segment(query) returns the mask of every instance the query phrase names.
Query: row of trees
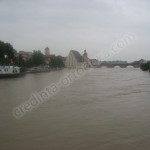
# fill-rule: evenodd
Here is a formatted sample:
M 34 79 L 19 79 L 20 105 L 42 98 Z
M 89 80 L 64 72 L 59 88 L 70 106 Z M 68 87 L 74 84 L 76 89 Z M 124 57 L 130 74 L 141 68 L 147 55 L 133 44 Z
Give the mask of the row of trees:
M 22 55 L 19 55 L 17 58 L 16 65 L 22 67 L 29 67 L 27 68 L 38 66 L 42 66 L 47 65 L 45 62 L 45 56 L 39 51 L 34 51 L 32 57 L 30 59 L 26 60 L 23 59 Z M 52 57 L 50 60 L 50 63 L 48 65 L 52 68 L 61 68 L 65 66 L 63 60 L 64 59 L 60 56 L 54 56 L 56 57 Z
M 27 67 L 27 68 L 29 67 L 42 66 L 46 65 L 45 58 L 45 56 L 39 51 L 34 51 L 32 57 L 27 60 L 24 60 L 23 56 L 20 54 L 16 56 L 15 57 L 15 52 L 13 47 L 10 43 L 6 43 L 2 41 L 0 41 L 0 65 L 9 65 L 13 60 L 13 65 L 16 65 L 20 67 Z M 50 67 L 54 68 L 58 67 L 59 68 L 64 67 L 64 65 L 63 58 L 60 56 L 54 56 L 56 57 L 52 57 L 50 61 Z
M 54 56 L 56 57 L 52 57 L 50 60 L 50 65 L 49 63 L 50 67 L 55 68 L 60 68 L 65 67 L 63 60 L 64 59 L 60 56 Z
M 140 65 L 140 68 L 144 71 L 148 71 L 149 70 L 150 72 L 150 62 L 146 62 L 148 63 L 144 63 Z
M 18 55 L 14 61 L 14 64 L 20 67 L 28 67 L 26 68 L 31 67 L 45 65 L 45 58 L 43 54 L 39 51 L 34 51 L 32 57 L 26 60 L 24 60 L 23 56 L 20 54 Z

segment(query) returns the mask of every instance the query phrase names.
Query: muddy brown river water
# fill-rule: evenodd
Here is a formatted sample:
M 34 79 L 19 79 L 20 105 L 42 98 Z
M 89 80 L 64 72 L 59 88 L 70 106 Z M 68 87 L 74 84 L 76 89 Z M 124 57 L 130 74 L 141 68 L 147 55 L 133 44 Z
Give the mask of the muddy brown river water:
M 71 84 L 67 87 L 63 87 L 57 94 L 42 104 L 37 108 L 26 114 L 22 118 L 18 119 L 13 117 L 12 112 L 13 108 L 27 100 L 33 92 L 42 90 L 49 84 L 58 82 L 62 76 L 66 74 L 67 70 L 53 71 L 48 73 L 30 74 L 20 78 L 10 79 L 0 79 L 0 150 L 150 150 L 150 76 L 148 72 L 143 72 L 139 69 L 130 67 L 128 68 L 114 68 L 110 69 L 106 68 L 94 69 L 86 74 L 78 80 Z

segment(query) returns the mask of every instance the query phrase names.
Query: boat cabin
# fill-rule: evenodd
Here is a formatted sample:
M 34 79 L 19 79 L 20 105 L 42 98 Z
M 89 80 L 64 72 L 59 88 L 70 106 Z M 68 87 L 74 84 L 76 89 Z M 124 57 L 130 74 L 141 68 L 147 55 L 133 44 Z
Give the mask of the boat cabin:
M 19 67 L 11 66 L 0 66 L 0 74 L 19 74 L 20 72 L 20 68 Z

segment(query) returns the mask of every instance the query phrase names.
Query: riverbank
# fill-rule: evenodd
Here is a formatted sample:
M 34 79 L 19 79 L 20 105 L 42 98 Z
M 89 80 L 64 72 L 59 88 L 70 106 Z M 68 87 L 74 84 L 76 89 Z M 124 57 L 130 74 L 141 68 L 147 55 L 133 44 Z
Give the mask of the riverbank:
M 26 71 L 24 72 L 29 73 L 40 73 L 47 72 L 61 70 L 65 68 L 55 68 L 41 67 L 33 67 L 31 68 L 26 69 Z
M 150 73 L 150 62 L 146 62 L 148 63 L 144 63 L 140 65 L 141 70 L 144 71 L 149 71 Z
M 16 78 L 24 76 L 27 74 L 34 73 L 44 73 L 52 71 L 56 71 L 64 69 L 65 68 L 54 68 L 40 67 L 33 67 L 31 68 L 20 68 L 20 73 L 14 73 L 4 74 L 0 74 L 0 79 L 3 78 L 1 79 L 6 78 Z

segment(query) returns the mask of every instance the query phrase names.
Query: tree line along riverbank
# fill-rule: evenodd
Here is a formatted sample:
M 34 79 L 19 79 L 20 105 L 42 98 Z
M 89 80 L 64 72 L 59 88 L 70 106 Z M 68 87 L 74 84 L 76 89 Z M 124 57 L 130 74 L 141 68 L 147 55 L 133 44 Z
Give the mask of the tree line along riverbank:
M 140 66 L 141 70 L 145 71 L 149 71 L 150 73 L 150 60 L 149 62 L 141 64 Z
M 46 66 L 52 68 L 63 68 L 65 66 L 64 63 L 64 58 L 61 56 L 55 56 L 51 57 L 50 61 L 47 64 L 46 60 L 45 55 L 40 52 L 42 51 L 33 51 L 33 53 L 31 57 L 25 60 L 22 55 L 17 53 L 16 51 L 10 43 L 6 43 L 2 41 L 0 41 L 0 64 L 1 66 L 8 65 L 12 65 L 21 67 L 26 68 L 31 68 L 41 66 Z

